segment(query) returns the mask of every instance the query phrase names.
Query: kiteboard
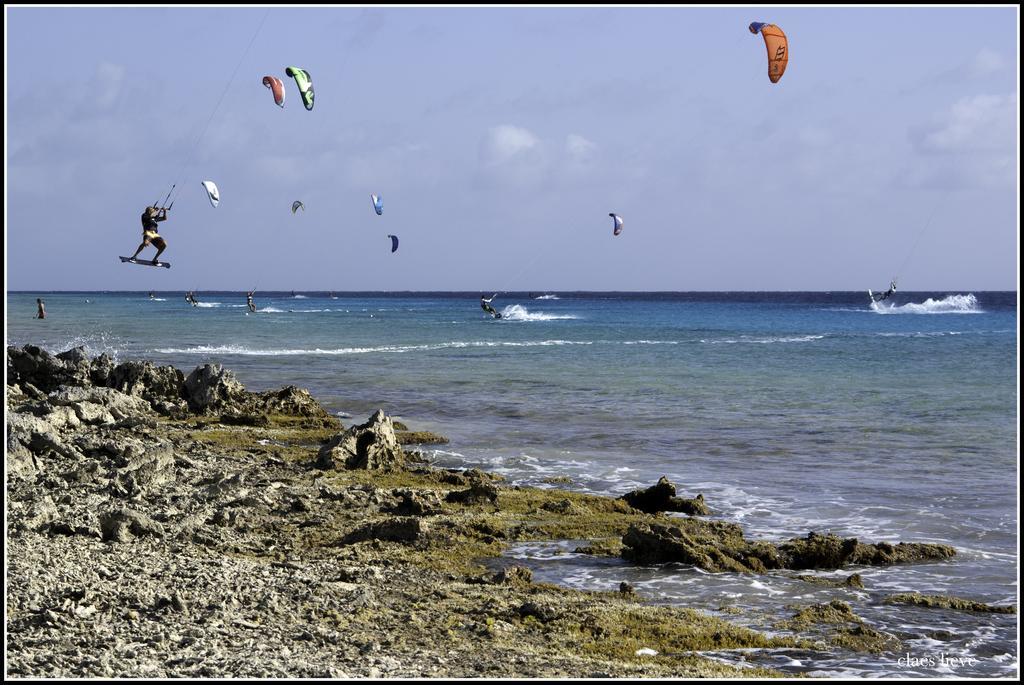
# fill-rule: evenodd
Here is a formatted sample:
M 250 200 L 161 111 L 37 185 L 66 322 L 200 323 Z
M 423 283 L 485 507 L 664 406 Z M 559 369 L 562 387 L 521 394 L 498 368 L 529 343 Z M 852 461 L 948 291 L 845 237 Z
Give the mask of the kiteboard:
M 119 256 L 120 260 L 124 263 L 130 263 L 147 266 L 157 266 L 167 268 L 171 267 L 170 263 L 166 262 L 161 262 L 157 263 L 151 260 L 138 259 L 129 257 Z

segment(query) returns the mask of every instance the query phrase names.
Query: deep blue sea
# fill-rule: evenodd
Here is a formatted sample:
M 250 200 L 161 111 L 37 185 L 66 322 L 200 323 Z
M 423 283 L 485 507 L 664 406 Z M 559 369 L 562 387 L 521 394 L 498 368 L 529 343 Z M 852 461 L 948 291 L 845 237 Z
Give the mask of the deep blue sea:
M 416 429 L 437 431 L 452 441 L 432 456 L 439 466 L 480 467 L 504 474 L 514 482 L 546 486 L 545 478 L 568 475 L 576 489 L 616 496 L 668 476 L 688 498 L 702 492 L 716 517 L 742 524 L 749 538 L 782 539 L 818 531 L 874 541 L 938 542 L 955 546 L 959 555 L 944 563 L 861 569 L 866 591 L 831 589 L 796 580 L 790 571 L 754 576 L 706 573 L 685 567 L 643 568 L 573 553 L 576 543 L 516 546 L 508 553 L 535 568 L 535 577 L 581 588 L 614 589 L 626 579 L 647 599 L 698 608 L 765 631 L 793 613 L 786 605 L 845 599 L 874 627 L 903 637 L 917 666 L 905 665 L 907 653 L 866 655 L 839 650 L 828 655 L 783 651 L 714 655 L 732 662 L 767 664 L 795 673 L 890 676 L 1012 676 L 1017 670 L 1017 617 L 884 605 L 884 596 L 901 591 L 950 594 L 999 605 L 1018 603 L 1018 305 L 1016 292 L 899 292 L 879 305 L 862 293 L 503 293 L 492 303 L 505 317 L 494 321 L 479 307 L 479 293 L 256 293 L 257 313 L 248 314 L 244 292 L 200 292 L 195 308 L 176 293 L 10 293 L 7 297 L 7 343 L 38 344 L 56 353 L 77 345 L 123 360 L 143 358 L 189 370 L 214 361 L 231 369 L 250 390 L 302 385 L 347 423 L 362 422 L 379 406 Z M 35 320 L 35 298 L 44 297 L 48 317 Z M 820 576 L 844 578 L 850 569 Z

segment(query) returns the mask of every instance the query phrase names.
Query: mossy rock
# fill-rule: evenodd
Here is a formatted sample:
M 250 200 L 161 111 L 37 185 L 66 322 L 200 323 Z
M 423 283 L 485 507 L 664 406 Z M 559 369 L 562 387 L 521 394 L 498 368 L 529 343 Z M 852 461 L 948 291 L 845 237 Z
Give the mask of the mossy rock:
M 884 600 L 884 604 L 904 604 L 922 607 L 951 609 L 962 611 L 1007 614 L 1016 614 L 1016 606 L 998 606 L 947 595 L 924 595 L 915 592 L 913 593 L 901 593 L 889 596 Z

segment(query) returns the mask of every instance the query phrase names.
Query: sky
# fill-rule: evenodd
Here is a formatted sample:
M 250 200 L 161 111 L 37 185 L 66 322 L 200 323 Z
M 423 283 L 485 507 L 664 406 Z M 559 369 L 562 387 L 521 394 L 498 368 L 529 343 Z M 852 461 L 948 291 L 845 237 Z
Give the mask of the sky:
M 902 290 L 1017 290 L 1019 275 L 1019 7 L 529 7 L 429 8 L 347 7 L 5 7 L 5 276 L 8 290 L 611 290 L 883 290 L 895 275 Z M 173 187 L 174 206 L 161 228 L 170 270 L 119 263 L 141 242 L 141 212 Z M 779 84 L 768 81 L 765 42 L 746 28 L 753 21 L 775 23 L 788 35 L 791 60 Z M 313 111 L 304 110 L 288 65 L 308 70 L 316 93 Z M 286 105 L 278 108 L 261 80 L 267 74 L 285 81 Z M 222 200 L 214 209 L 201 186 L 203 179 L 216 182 Z M 611 211 L 623 217 L 624 231 L 613 237 Z M 383 197 L 383 215 L 374 214 L 370 194 Z M 393 254 L 389 233 L 402 241 Z M 291 214 L 294 199 L 307 209 Z

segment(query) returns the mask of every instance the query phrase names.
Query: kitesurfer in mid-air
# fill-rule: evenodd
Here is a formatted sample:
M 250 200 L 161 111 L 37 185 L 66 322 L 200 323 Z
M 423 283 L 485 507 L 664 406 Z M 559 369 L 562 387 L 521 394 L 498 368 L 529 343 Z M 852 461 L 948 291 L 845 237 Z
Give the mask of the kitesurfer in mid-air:
M 160 265 L 159 258 L 160 254 L 166 249 L 167 245 L 165 241 L 157 231 L 159 222 L 167 220 L 167 209 L 150 206 L 143 212 L 141 218 L 143 229 L 143 240 L 131 258 L 133 261 L 143 249 L 151 243 L 157 248 L 157 252 L 152 261 L 154 265 Z
M 256 312 L 256 308 L 253 297 L 256 290 L 247 291 L 247 305 L 250 312 L 254 313 Z
M 881 301 L 886 299 L 892 295 L 896 290 L 896 281 L 895 279 L 891 281 L 889 288 L 886 292 L 880 294 L 873 297 L 874 301 Z
M 490 304 L 492 300 L 496 297 L 497 293 L 495 293 L 491 298 L 487 298 L 482 294 L 480 299 L 481 307 L 483 310 L 490 314 L 497 319 L 501 318 L 501 314 L 496 311 Z

